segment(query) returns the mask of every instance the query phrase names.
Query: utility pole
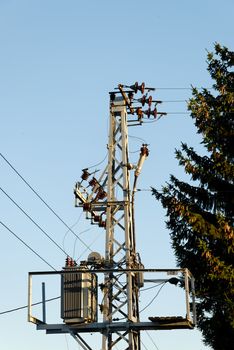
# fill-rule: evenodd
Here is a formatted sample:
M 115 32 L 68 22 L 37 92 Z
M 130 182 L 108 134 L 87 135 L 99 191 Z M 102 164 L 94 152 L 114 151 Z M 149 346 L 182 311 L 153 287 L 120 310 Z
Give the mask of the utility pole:
M 108 150 L 108 177 L 107 184 L 108 192 L 106 212 L 106 228 L 105 259 L 106 267 L 113 269 L 117 268 L 130 269 L 139 267 L 139 263 L 136 251 L 133 210 L 131 200 L 132 193 L 130 185 L 130 167 L 128 153 L 128 138 L 127 115 L 126 105 L 122 96 L 110 102 L 110 124 Z M 116 274 L 111 273 L 105 275 L 103 317 L 104 322 L 113 322 L 121 319 L 127 322 L 139 322 L 139 309 L 138 304 L 139 286 L 137 283 L 137 272 L 124 272 Z M 128 348 L 134 350 L 140 350 L 140 332 L 126 330 L 123 334 L 106 332 L 103 336 L 102 350 L 111 349 L 117 344 L 122 349 Z
M 142 287 L 141 273 L 130 270 L 143 268 L 140 257 L 136 250 L 136 244 L 134 214 L 134 197 L 136 189 L 136 183 L 144 161 L 148 155 L 148 150 L 147 145 L 143 144 L 140 153 L 139 163 L 135 166 L 129 162 L 128 139 L 128 125 L 140 126 L 143 122 L 144 114 L 149 118 L 152 116 L 155 118 L 163 115 L 166 113 L 158 113 L 155 106 L 154 111 L 150 109 L 152 102 L 152 97 L 143 94 L 145 90 L 149 91 L 154 89 L 144 87 L 144 83 L 140 84 L 136 83 L 128 88 L 129 91 L 125 93 L 123 84 L 118 86 L 118 91 L 110 93 L 109 139 L 108 146 L 108 155 L 107 176 L 97 182 L 93 177 L 94 186 L 93 190 L 98 193 L 101 187 L 101 194 L 106 186 L 107 190 L 107 201 L 101 204 L 101 208 L 106 217 L 105 224 L 106 231 L 104 268 L 113 270 L 118 269 L 123 270 L 123 273 L 106 273 L 103 286 L 104 300 L 102 307 L 103 317 L 103 323 L 113 323 L 112 331 L 107 327 L 102 337 L 102 350 L 109 350 L 114 348 L 123 349 L 140 350 L 141 346 L 140 339 L 140 331 L 133 330 L 129 330 L 127 326 L 125 331 L 119 331 L 113 332 L 115 322 L 121 321 L 127 323 L 139 323 L 139 288 Z M 134 93 L 142 92 L 143 97 L 135 101 L 143 105 L 148 104 L 150 108 L 143 112 L 140 107 L 132 108 Z M 98 217 L 97 211 L 100 209 L 95 202 L 98 198 L 98 194 L 93 203 L 88 207 L 92 218 Z M 80 186 L 79 184 L 75 193 L 80 201 Z M 134 172 L 134 179 L 133 184 L 131 184 L 130 172 Z M 127 268 L 129 272 L 124 272 Z
M 146 121 L 151 119 L 156 120 L 167 113 L 157 111 L 157 105 L 162 102 L 154 99 L 148 94 L 155 89 L 145 87 L 143 82 L 140 86 L 137 82 L 133 85 L 125 86 L 120 83 L 115 91 L 110 92 L 110 103 L 108 153 L 108 163 L 98 179 L 95 173 L 90 173 L 88 168 L 83 169 L 81 181 L 76 183 L 74 192 L 75 196 L 75 206 L 82 208 L 91 223 L 105 229 L 104 253 L 94 252 L 90 253 L 87 259 L 79 264 L 67 256 L 66 265 L 62 271 L 29 273 L 29 321 L 37 324 L 37 329 L 45 329 L 47 333 L 70 333 L 84 350 L 93 350 L 80 334 L 91 332 L 98 332 L 102 334 L 102 344 L 101 350 L 141 350 L 141 342 L 140 335 L 142 330 L 193 328 L 195 323 L 195 308 L 193 309 L 194 319 L 190 317 L 189 289 L 192 285 L 193 301 L 194 305 L 194 289 L 193 278 L 187 269 L 167 270 L 145 269 L 136 248 L 135 220 L 134 215 L 134 203 L 137 183 L 143 164 L 149 153 L 147 144 L 142 144 L 138 161 L 135 165 L 129 161 L 128 138 L 128 126 L 140 126 Z M 139 304 L 140 289 L 144 284 L 144 275 L 145 271 L 154 272 L 165 272 L 170 275 L 180 273 L 184 274 L 186 301 L 186 317 L 149 317 L 151 322 L 140 321 Z M 65 324 L 47 324 L 45 317 L 45 300 L 43 304 L 43 322 L 32 316 L 32 274 L 61 274 L 62 278 L 61 285 L 61 316 Z M 174 284 L 180 282 L 178 278 L 173 277 L 162 280 Z M 102 321 L 99 320 L 97 311 L 98 299 L 100 292 L 102 294 L 101 303 L 99 298 L 99 311 L 102 315 Z M 97 274 L 102 274 L 101 283 L 97 283 Z M 140 99 L 134 96 L 140 92 Z M 141 109 L 148 104 L 148 110 Z M 155 104 L 154 108 L 150 107 Z

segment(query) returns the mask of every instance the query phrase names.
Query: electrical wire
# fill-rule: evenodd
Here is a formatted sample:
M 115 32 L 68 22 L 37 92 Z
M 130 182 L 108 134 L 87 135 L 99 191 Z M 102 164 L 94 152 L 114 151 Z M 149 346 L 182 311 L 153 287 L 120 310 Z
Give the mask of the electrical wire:
M 166 112 L 168 116 L 169 115 L 173 114 L 176 115 L 174 114 L 182 115 L 186 115 L 191 113 L 189 112 L 185 111 L 187 112 Z M 160 112 L 157 113 L 160 114 Z
M 11 168 L 21 179 L 31 190 L 44 204 L 59 220 L 65 227 L 71 231 L 84 246 L 88 249 L 89 249 L 87 244 L 81 239 L 76 235 L 76 234 L 61 217 L 56 213 L 54 209 L 51 208 L 46 202 L 38 193 L 37 191 L 33 189 L 33 188 L 24 178 L 3 155 L 1 152 L 0 155 L 2 158 Z
M 165 114 L 164 116 L 160 115 L 160 112 L 158 112 L 158 117 L 153 120 L 149 120 L 148 118 L 143 118 L 141 119 L 144 124 L 146 124 L 158 122 L 159 119 L 161 119 L 161 117 L 165 117 Z M 188 112 L 167 112 L 166 115 L 174 114 L 178 115 L 176 114 L 181 115 L 187 115 L 191 113 Z
M 135 139 L 140 141 L 141 143 L 146 144 L 147 144 L 146 140 L 145 140 L 142 138 L 136 136 L 130 135 L 127 136 L 130 138 Z M 139 149 L 135 151 L 129 151 L 130 154 L 139 153 L 140 151 L 140 149 Z
M 107 152 L 104 158 L 105 159 L 103 159 L 98 163 L 91 166 L 87 167 L 87 169 L 90 169 L 98 166 L 104 162 L 108 155 L 108 152 Z
M 162 289 L 165 285 L 167 281 L 163 283 L 161 287 L 160 287 L 158 291 L 151 301 L 141 310 L 138 312 L 141 313 L 142 312 L 151 305 L 156 298 L 159 294 Z
M 6 225 L 1 221 L 0 220 L 0 224 L 3 226 L 14 236 L 23 244 L 30 250 L 38 257 L 49 266 L 55 271 L 58 271 L 49 263 L 40 255 L 32 248 L 22 239 Z
M 158 284 L 147 288 L 141 289 L 141 292 L 156 288 L 157 287 L 165 283 L 164 281 Z
M 17 311 L 27 308 L 28 308 L 28 305 L 24 305 L 26 306 L 23 306 L 12 309 L 1 312 L 0 311 L 0 315 L 1 315 Z M 62 298 L 59 296 L 57 297 L 56 297 L 45 300 L 45 302 L 48 302 Z M 32 306 L 35 306 L 43 303 L 42 300 L 41 302 L 37 302 L 32 304 Z
M 136 136 L 130 135 L 127 136 L 130 138 L 136 139 L 144 143 L 145 144 L 147 144 L 146 140 L 145 140 L 142 138 Z
M 152 189 L 136 189 L 136 192 L 144 192 L 149 191 L 147 192 L 152 192 Z M 234 193 L 234 191 L 227 191 L 223 190 L 225 191 L 220 190 L 220 191 L 217 190 L 214 192 L 219 193 Z M 157 190 L 157 192 L 162 193 L 164 192 L 161 190 Z
M 105 230 L 101 231 L 99 235 L 93 240 L 89 246 L 90 247 L 98 240 Z M 82 256 L 86 253 L 87 249 L 87 247 L 76 260 L 79 261 Z
M 155 90 L 193 90 L 193 87 L 156 87 Z M 215 88 L 213 87 L 196 87 L 197 90 L 204 90 L 202 89 L 212 90 Z
M 66 255 L 68 255 L 64 249 L 51 238 L 47 232 L 43 229 L 32 219 L 30 215 L 25 212 L 25 210 L 24 210 L 3 190 L 4 189 L 0 187 L 0 189 L 11 202 L 27 217 L 42 233 L 59 249 Z
M 189 101 L 187 100 L 161 100 L 157 102 L 156 101 L 152 101 L 152 104 L 156 103 L 154 104 L 156 105 L 160 104 L 160 105 L 164 103 L 186 103 Z M 140 101 L 135 101 L 132 103 L 138 103 L 139 105 Z
M 144 344 L 142 340 L 140 340 L 142 346 L 147 350 L 148 350 L 148 349 L 145 344 Z
M 130 154 L 135 154 L 140 152 L 139 148 L 138 150 L 134 151 L 129 151 Z
M 81 218 L 82 214 L 82 212 L 81 212 L 78 218 L 75 223 L 71 226 L 69 227 L 72 229 L 78 224 Z M 63 248 L 65 251 L 65 241 L 66 237 L 70 231 L 69 228 L 64 235 L 63 240 Z
M 162 103 L 177 103 L 186 102 L 187 104 L 188 100 L 163 100 Z
M 73 256 L 72 254 L 74 260 L 75 257 L 75 252 L 76 248 L 77 238 L 75 238 L 73 249 Z M 79 235 L 80 235 L 93 229 L 91 228 L 87 229 L 86 229 L 80 232 Z M 92 242 L 89 246 L 89 248 L 91 248 Z
M 67 339 L 67 335 L 65 333 L 65 343 L 66 341 L 67 350 L 69 350 L 68 340 Z
M 159 349 L 155 342 L 147 330 L 146 329 L 146 333 L 150 339 L 157 350 L 159 350 Z

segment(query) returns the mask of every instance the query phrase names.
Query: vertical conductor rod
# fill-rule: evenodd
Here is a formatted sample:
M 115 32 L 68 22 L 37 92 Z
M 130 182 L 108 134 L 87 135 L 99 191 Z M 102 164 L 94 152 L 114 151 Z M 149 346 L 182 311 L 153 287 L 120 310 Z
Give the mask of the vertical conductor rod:
M 46 323 L 46 306 L 45 291 L 45 282 L 42 282 L 42 319 L 43 323 Z

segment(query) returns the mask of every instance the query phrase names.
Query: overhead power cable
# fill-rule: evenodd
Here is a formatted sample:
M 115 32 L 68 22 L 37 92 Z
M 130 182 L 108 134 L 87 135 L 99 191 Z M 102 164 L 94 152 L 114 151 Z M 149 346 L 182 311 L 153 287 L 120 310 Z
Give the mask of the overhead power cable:
M 0 315 L 1 315 L 17 311 L 27 308 L 28 308 L 28 305 L 23 305 L 25 306 L 22 306 L 12 309 L 1 312 L 0 311 Z M 57 297 L 56 297 L 45 300 L 45 302 L 48 302 L 62 298 L 59 296 Z M 42 302 L 37 302 L 32 304 L 32 306 L 34 306 L 42 304 L 44 302 L 40 301 Z
M 159 349 L 154 340 L 151 336 L 149 332 L 146 330 L 146 333 L 150 339 L 157 350 L 159 350 Z
M 163 100 L 162 103 L 175 103 L 188 102 L 188 100 Z
M 193 90 L 194 87 L 157 87 L 156 86 L 155 90 Z M 215 88 L 213 87 L 195 87 L 198 90 L 204 90 L 202 89 L 212 90 Z
M 5 191 L 0 187 L 0 189 L 11 202 L 27 217 L 42 233 L 59 249 L 67 256 L 69 255 L 62 247 L 53 240 L 45 230 L 41 228 L 42 227 L 33 220 L 30 215 L 25 212 L 25 210 L 20 207 Z
M 181 114 L 179 115 L 184 114 L 189 114 L 191 113 L 186 111 L 182 112 L 169 112 L 171 111 L 167 112 L 166 111 L 167 115 L 174 114 Z M 159 112 L 159 114 L 160 114 L 160 113 Z
M 58 271 L 49 263 L 39 254 L 32 248 L 23 240 L 14 232 L 6 225 L 1 221 L 0 220 L 0 224 L 4 227 L 15 237 L 30 250 L 38 257 L 50 267 L 55 271 Z
M 165 286 L 166 282 L 164 282 L 161 286 L 156 294 L 148 304 L 141 310 L 140 311 L 139 313 L 143 312 L 144 310 L 150 306 L 159 294 L 163 287 Z
M 91 251 L 91 250 L 87 244 L 76 234 L 62 218 L 56 213 L 54 209 L 51 208 L 46 202 L 38 193 L 37 191 L 33 189 L 33 188 L 24 178 L 3 155 L 1 152 L 0 155 L 2 158 L 11 168 L 21 179 L 31 190 L 44 204 L 59 220 L 59 221 L 63 223 L 64 226 L 72 232 L 75 236 L 85 247 Z
M 152 188 L 146 189 L 136 189 L 137 192 L 148 192 L 146 191 L 152 192 L 153 186 Z M 230 191 L 226 190 L 228 191 L 222 190 L 224 191 L 220 190 L 217 190 L 212 192 L 219 193 L 234 193 L 234 191 Z M 163 190 L 162 189 L 158 190 L 156 188 L 157 192 L 163 193 Z M 208 191 L 210 189 L 204 189 Z
M 144 344 L 142 340 L 140 340 L 141 344 L 144 348 L 144 349 L 148 350 L 147 346 Z
M 104 162 L 108 155 L 108 152 L 107 152 L 104 158 L 99 162 L 95 164 L 88 167 L 86 168 L 89 169 L 90 169 L 98 166 Z

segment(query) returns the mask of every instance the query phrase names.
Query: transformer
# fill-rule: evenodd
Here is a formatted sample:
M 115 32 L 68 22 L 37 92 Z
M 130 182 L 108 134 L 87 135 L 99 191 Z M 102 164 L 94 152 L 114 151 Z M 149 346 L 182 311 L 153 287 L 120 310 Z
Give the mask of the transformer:
M 61 317 L 65 323 L 69 324 L 76 323 L 89 323 L 97 321 L 97 275 L 92 273 L 85 272 L 85 269 L 76 267 L 63 268 L 67 272 L 61 275 Z

